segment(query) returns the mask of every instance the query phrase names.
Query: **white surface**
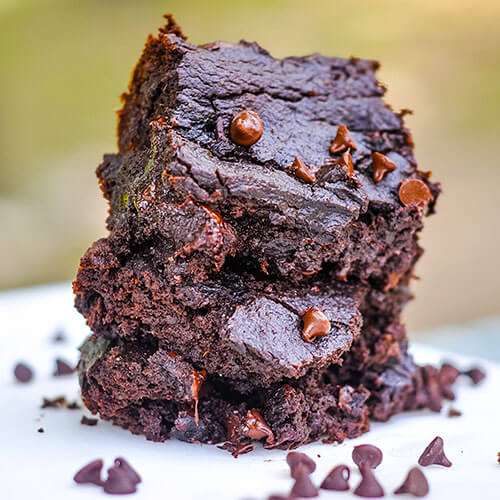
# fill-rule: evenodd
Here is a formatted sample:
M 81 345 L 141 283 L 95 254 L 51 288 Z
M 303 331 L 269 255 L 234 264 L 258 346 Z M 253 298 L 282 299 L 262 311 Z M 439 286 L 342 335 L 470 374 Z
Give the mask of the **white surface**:
M 178 442 L 152 443 L 101 420 L 96 427 L 81 426 L 79 422 L 84 410 L 51 409 L 39 410 L 42 397 L 64 395 L 71 401 L 79 397 L 76 376 L 58 379 L 51 378 L 55 356 L 62 356 L 71 361 L 77 361 L 76 347 L 88 333 L 83 321 L 73 309 L 70 287 L 65 284 L 0 294 L 0 480 L 0 500 L 35 499 L 63 500 L 109 498 L 98 487 L 77 485 L 72 482 L 73 473 L 92 459 L 103 458 L 108 466 L 117 455 L 125 456 L 144 478 L 138 492 L 130 498 L 164 500 L 221 500 L 266 499 L 269 493 L 287 493 L 292 485 L 285 460 L 286 452 L 258 450 L 234 460 L 229 453 L 208 445 L 195 445 Z M 464 412 L 462 417 L 451 419 L 446 417 L 447 405 L 441 414 L 422 413 L 397 416 L 387 424 L 373 424 L 371 432 L 355 440 L 348 440 L 340 445 L 311 444 L 299 449 L 315 459 L 318 466 L 312 478 L 318 485 L 332 467 L 340 463 L 352 464 L 350 457 L 354 444 L 369 443 L 379 446 L 384 451 L 384 460 L 375 473 L 389 496 L 401 482 L 429 441 L 437 435 L 444 437 L 446 453 L 454 465 L 449 470 L 435 466 L 424 468 L 432 490 L 427 499 L 500 499 L 500 465 L 496 465 L 496 455 L 500 448 L 499 402 L 500 366 L 481 361 L 489 376 L 480 387 L 472 388 L 465 380 L 458 384 L 459 397 L 452 406 Z M 12 374 L 13 364 L 23 359 L 36 369 L 36 379 L 28 385 L 15 384 Z M 442 354 L 429 348 L 413 348 L 418 361 L 434 363 L 443 358 Z M 50 338 L 58 327 L 64 328 L 72 339 L 66 344 L 52 344 Z M 321 492 L 320 499 L 355 498 L 351 493 Z M 444 359 L 453 360 L 462 368 L 478 361 L 448 354 Z M 359 482 L 359 476 L 352 467 L 351 483 L 353 487 Z M 46 430 L 43 434 L 36 432 L 40 426 Z

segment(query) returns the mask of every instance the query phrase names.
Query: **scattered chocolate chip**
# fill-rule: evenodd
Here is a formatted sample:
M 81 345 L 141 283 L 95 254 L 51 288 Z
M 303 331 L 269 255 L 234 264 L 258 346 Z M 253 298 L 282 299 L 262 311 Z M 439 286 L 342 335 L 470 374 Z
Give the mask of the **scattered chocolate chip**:
M 310 457 L 303 453 L 293 451 L 288 453 L 286 459 L 287 463 L 290 468 L 290 474 L 292 478 L 296 479 L 300 471 L 296 471 L 299 465 L 303 465 L 306 471 L 310 474 L 314 472 L 316 468 L 316 463 Z
M 56 359 L 56 369 L 53 375 L 55 377 L 64 376 L 69 375 L 75 372 L 75 368 L 71 366 L 65 361 L 61 359 L 57 358 L 59 359 Z
M 17 381 L 21 383 L 27 383 L 31 381 L 33 377 L 33 372 L 31 368 L 27 365 L 24 363 L 20 362 L 15 365 L 14 370 L 14 375 Z
M 349 486 L 350 470 L 348 466 L 342 464 L 337 466 L 331 470 L 329 474 L 324 479 L 320 486 L 321 489 L 333 491 L 345 491 L 349 490 Z
M 330 151 L 332 154 L 341 153 L 349 148 L 354 150 L 358 149 L 355 144 L 349 131 L 345 125 L 339 125 L 336 136 L 330 147 Z
M 86 417 L 85 415 L 81 418 L 80 422 L 82 425 L 91 426 L 96 426 L 98 423 L 98 419 L 94 418 L 92 418 Z
M 463 373 L 469 377 L 474 385 L 476 385 L 480 383 L 486 376 L 486 374 L 481 369 L 477 368 L 473 368 L 464 372 Z
M 271 429 L 265 422 L 263 418 L 259 412 L 255 410 L 248 410 L 245 421 L 243 427 L 243 433 L 251 439 L 258 440 L 265 438 L 267 443 L 272 443 L 274 440 L 274 435 Z
M 450 467 L 452 464 L 445 455 L 444 450 L 444 443 L 441 437 L 437 436 L 426 448 L 418 460 L 419 465 L 423 466 L 436 465 L 440 465 L 446 467 Z
M 311 170 L 300 158 L 296 157 L 293 163 L 291 168 L 294 172 L 297 177 L 308 183 L 314 183 L 316 178 L 314 173 Z
M 261 118 L 256 112 L 249 110 L 243 110 L 235 115 L 231 123 L 230 132 L 232 140 L 239 145 L 250 146 L 256 143 L 261 137 L 263 133 L 263 124 Z
M 101 472 L 103 465 L 103 461 L 100 459 L 91 462 L 86 465 L 77 472 L 73 478 L 76 483 L 83 484 L 94 484 L 98 486 L 102 486 L 103 482 L 101 479 Z
M 103 484 L 103 489 L 105 493 L 112 494 L 130 494 L 136 492 L 136 484 L 123 468 L 119 466 L 114 466 L 108 469 L 108 476 L 106 480 Z
M 433 200 L 433 197 L 427 185 L 422 180 L 416 179 L 406 179 L 401 182 L 399 190 L 399 197 L 404 206 L 414 204 L 421 208 L 425 208 L 429 202 Z
M 331 324 L 325 314 L 317 307 L 309 307 L 303 315 L 303 330 L 302 334 L 305 341 L 312 342 L 318 337 L 326 336 L 330 332 Z
M 290 492 L 289 498 L 310 498 L 319 496 L 319 491 L 316 487 L 312 482 L 306 468 L 302 463 L 297 466 L 302 469 L 302 474 L 299 473 L 295 480 L 295 482 Z
M 274 495 L 270 495 L 267 500 L 288 500 L 289 497 L 278 495 L 272 494 Z
M 343 153 L 336 163 L 338 165 L 342 167 L 346 168 L 348 178 L 351 179 L 354 173 L 354 167 L 351 154 L 349 149 Z
M 393 171 L 397 169 L 397 165 L 386 156 L 380 153 L 376 152 L 373 155 L 373 178 L 376 183 L 380 182 L 384 177 L 388 173 Z
M 41 427 L 37 429 L 38 434 L 39 433 L 44 433 L 45 431 L 43 430 L 45 429 Z
M 136 484 L 138 484 L 142 482 L 142 480 L 140 476 L 130 464 L 122 457 L 117 457 L 114 461 L 115 466 L 118 467 L 126 473 L 132 481 Z
M 451 407 L 448 410 L 447 416 L 451 418 L 456 417 L 462 416 L 462 412 Z
M 368 465 L 362 464 L 359 467 L 360 475 L 361 473 L 362 478 L 359 484 L 353 493 L 358 496 L 368 498 L 384 497 L 384 491 L 382 487 L 377 480 L 374 475 L 371 468 Z
M 407 476 L 405 480 L 401 486 L 393 492 L 395 495 L 402 494 L 408 494 L 412 495 L 416 497 L 422 497 L 426 496 L 429 492 L 429 485 L 427 480 L 425 476 L 419 468 L 415 467 L 409 471 Z
M 352 453 L 352 458 L 355 464 L 359 467 L 362 465 L 366 465 L 371 468 L 374 469 L 378 467 L 382 461 L 383 457 L 383 454 L 381 450 L 373 445 L 366 444 L 364 445 L 355 446 Z

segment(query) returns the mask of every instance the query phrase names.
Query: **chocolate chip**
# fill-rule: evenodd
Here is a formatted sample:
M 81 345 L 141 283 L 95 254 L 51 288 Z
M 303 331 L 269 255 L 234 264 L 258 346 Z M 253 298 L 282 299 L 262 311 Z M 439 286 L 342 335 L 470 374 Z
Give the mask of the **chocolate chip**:
M 357 148 L 355 144 L 349 131 L 345 125 L 339 125 L 336 136 L 330 147 L 330 152 L 333 154 L 340 153 L 350 148 L 351 149 L 356 150 Z
M 126 473 L 132 481 L 136 484 L 138 484 L 142 482 L 142 480 L 140 476 L 126 460 L 122 457 L 117 457 L 114 461 L 115 466 L 118 467 Z
M 14 370 L 14 375 L 17 381 L 21 383 L 27 383 L 31 381 L 33 377 L 33 372 L 31 368 L 27 365 L 24 363 L 20 362 L 15 365 Z
M 422 180 L 416 179 L 404 179 L 401 183 L 399 190 L 399 197 L 404 206 L 414 204 L 421 208 L 425 208 L 429 202 L 433 200 L 433 197 L 427 185 Z
M 386 156 L 380 153 L 376 152 L 373 155 L 373 178 L 376 183 L 380 182 L 384 177 L 388 173 L 393 171 L 397 169 L 397 165 Z
M 136 484 L 123 468 L 119 466 L 115 466 L 108 469 L 108 476 L 106 480 L 103 485 L 104 492 L 111 494 L 128 494 L 136 492 Z
M 464 372 L 463 373 L 469 377 L 474 385 L 476 385 L 480 383 L 486 376 L 486 375 L 481 369 L 477 368 L 473 368 Z
M 437 436 L 426 448 L 418 460 L 419 465 L 423 466 L 436 465 L 440 465 L 446 467 L 450 467 L 452 464 L 445 455 L 444 450 L 444 443 L 441 437 Z
M 231 137 L 234 142 L 240 145 L 246 146 L 250 146 L 256 143 L 261 137 L 263 133 L 263 124 L 261 118 L 256 112 L 249 110 L 243 110 L 235 115 L 232 121 L 230 131 Z
M 350 470 L 348 466 L 342 464 L 337 466 L 331 470 L 329 474 L 324 479 L 320 486 L 321 489 L 335 491 L 345 491 L 349 490 L 349 486 Z
M 359 484 L 353 493 L 358 496 L 368 498 L 384 497 L 384 491 L 382 487 L 378 482 L 373 473 L 371 468 L 367 465 L 361 464 L 359 468 L 360 473 L 362 478 Z
M 450 407 L 448 410 L 447 416 L 451 418 L 456 417 L 462 416 L 462 412 L 453 408 Z
M 248 410 L 245 421 L 243 427 L 243 433 L 251 439 L 258 440 L 265 438 L 267 443 L 270 443 L 274 441 L 274 435 L 271 429 L 265 422 L 263 418 L 259 412 L 255 410 Z
M 383 458 L 383 454 L 381 450 L 373 445 L 366 444 L 364 445 L 355 446 L 352 453 L 352 458 L 354 462 L 358 467 L 362 465 L 366 465 L 374 470 L 381 463 Z
M 348 178 L 351 179 L 354 173 L 354 167 L 351 154 L 349 148 L 348 150 L 344 152 L 336 163 L 338 165 L 342 167 L 346 168 Z
M 297 471 L 298 466 L 302 465 L 305 470 L 310 474 L 314 472 L 316 468 L 316 463 L 309 457 L 306 454 L 298 452 L 290 452 L 287 454 L 286 461 L 290 468 L 290 474 L 292 478 L 296 479 L 300 471 Z
M 53 375 L 55 377 L 64 376 L 69 375 L 75 372 L 75 368 L 71 366 L 65 361 L 61 359 L 57 358 L 59 359 L 56 359 L 56 369 Z
M 302 334 L 305 341 L 312 342 L 318 337 L 325 336 L 330 332 L 331 324 L 325 314 L 317 307 L 309 307 L 303 315 L 303 330 Z
M 291 168 L 294 172 L 297 177 L 308 183 L 314 183 L 315 179 L 315 174 L 311 170 L 300 158 L 296 157 L 293 163 Z
M 85 415 L 81 418 L 80 422 L 82 425 L 91 426 L 96 426 L 98 423 L 98 419 L 94 418 L 92 418 L 86 417 Z
M 83 467 L 75 474 L 73 479 L 76 483 L 83 484 L 94 484 L 100 486 L 104 483 L 101 479 L 101 472 L 103 465 L 103 461 L 100 459 L 92 461 Z
M 299 473 L 291 490 L 289 497 L 292 498 L 310 498 L 319 496 L 319 491 L 316 487 L 312 482 L 306 468 L 302 463 L 297 466 L 302 469 L 302 473 Z
M 401 486 L 393 492 L 395 495 L 402 494 L 408 494 L 412 495 L 416 497 L 422 497 L 426 496 L 429 492 L 429 485 L 427 480 L 425 476 L 419 468 L 415 467 L 409 471 L 407 476 L 405 480 Z

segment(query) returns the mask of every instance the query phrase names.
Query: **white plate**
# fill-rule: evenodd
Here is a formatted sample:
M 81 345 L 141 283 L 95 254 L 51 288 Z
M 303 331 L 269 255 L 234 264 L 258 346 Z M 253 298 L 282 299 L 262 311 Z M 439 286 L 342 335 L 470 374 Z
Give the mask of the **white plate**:
M 76 348 L 88 332 L 83 320 L 73 309 L 69 284 L 63 284 L 0 294 L 0 332 L 2 344 L 0 354 L 0 500 L 35 499 L 61 500 L 107 498 L 98 487 L 75 485 L 71 479 L 77 470 L 92 459 L 103 458 L 108 466 L 116 456 L 125 456 L 144 478 L 134 498 L 162 500 L 213 500 L 266 499 L 269 493 L 287 493 L 292 485 L 285 460 L 286 451 L 258 449 L 237 459 L 213 446 L 188 444 L 176 441 L 152 443 L 103 421 L 95 427 L 82 426 L 79 422 L 84 410 L 40 409 L 41 398 L 64 395 L 71 401 L 79 397 L 76 376 L 55 379 L 51 377 L 55 356 L 61 356 L 73 362 L 77 360 Z M 369 443 L 379 446 L 384 451 L 384 461 L 375 473 L 389 496 L 401 482 L 429 441 L 437 435 L 444 437 L 445 450 L 453 465 L 450 469 L 435 466 L 424 468 L 432 489 L 428 499 L 500 499 L 500 467 L 495 460 L 500 447 L 500 366 L 481 360 L 489 375 L 482 385 L 473 389 L 467 381 L 461 381 L 457 387 L 459 396 L 452 406 L 464 412 L 462 417 L 450 419 L 446 415 L 448 404 L 440 415 L 425 412 L 397 416 L 386 424 L 373 424 L 370 432 L 355 440 L 348 440 L 340 445 L 310 444 L 299 449 L 315 459 L 318 466 L 312 478 L 318 484 L 331 468 L 340 463 L 352 464 L 350 457 L 354 444 Z M 420 362 L 435 363 L 442 359 L 451 360 L 461 367 L 467 367 L 479 361 L 415 346 L 412 351 Z M 17 360 L 24 360 L 34 367 L 37 376 L 31 384 L 23 385 L 14 382 L 11 369 Z M 71 337 L 67 344 L 53 344 L 49 338 L 59 326 Z M 321 492 L 320 499 L 355 498 L 351 493 Z M 351 486 L 358 484 L 359 474 L 352 469 Z M 42 426 L 45 433 L 36 432 Z

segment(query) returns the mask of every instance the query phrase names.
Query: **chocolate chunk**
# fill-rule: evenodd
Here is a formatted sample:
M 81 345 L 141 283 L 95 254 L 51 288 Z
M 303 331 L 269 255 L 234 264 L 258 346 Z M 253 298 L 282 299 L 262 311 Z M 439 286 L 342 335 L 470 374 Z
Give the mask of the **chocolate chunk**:
M 303 473 L 299 473 L 291 490 L 289 497 L 292 498 L 310 498 L 319 496 L 319 491 L 316 487 L 312 482 L 306 468 L 303 463 L 296 466 L 301 469 Z
M 272 443 L 274 440 L 274 435 L 270 427 L 267 425 L 259 412 L 255 410 L 249 410 L 247 413 L 244 425 L 243 430 L 244 435 L 250 438 L 255 440 L 259 440 L 266 437 L 266 443 Z
M 136 492 L 136 483 L 121 466 L 114 466 L 108 469 L 108 476 L 106 480 L 103 484 L 103 489 L 105 493 L 112 494 L 130 494 Z
M 56 359 L 56 369 L 53 375 L 55 377 L 64 376 L 69 375 L 75 372 L 75 368 L 71 366 L 65 361 L 61 359 L 57 358 L 59 359 Z
M 427 185 L 422 180 L 416 179 L 406 179 L 401 182 L 399 190 L 399 197 L 404 206 L 414 204 L 423 209 L 427 206 L 429 202 L 433 200 L 433 197 Z
M 358 496 L 368 498 L 384 497 L 384 491 L 382 487 L 377 480 L 374 475 L 371 468 L 367 465 L 361 464 L 359 468 L 360 473 L 362 478 L 359 484 L 353 493 Z
M 75 474 L 73 479 L 76 483 L 83 484 L 94 484 L 98 486 L 102 486 L 103 482 L 101 478 L 101 471 L 103 466 L 103 462 L 100 458 L 89 463 L 82 468 Z
M 17 381 L 21 383 L 27 383 L 31 381 L 33 377 L 33 372 L 31 368 L 27 365 L 24 363 L 20 362 L 15 365 L 14 371 L 14 375 Z
M 383 456 L 382 451 L 378 448 L 372 445 L 366 444 L 364 445 L 355 446 L 352 453 L 352 458 L 354 462 L 358 467 L 362 465 L 366 465 L 374 470 L 382 462 Z
M 321 489 L 335 491 L 345 491 L 349 490 L 349 486 L 350 470 L 348 466 L 342 464 L 337 466 L 331 470 L 329 474 L 324 479 L 320 486 Z
M 348 149 L 356 150 L 357 148 L 355 144 L 349 131 L 345 125 L 339 125 L 336 136 L 330 147 L 330 152 L 333 154 L 340 153 Z
M 444 450 L 444 443 L 441 437 L 437 436 L 426 448 L 418 460 L 419 465 L 423 466 L 436 465 L 440 465 L 446 467 L 450 467 L 452 464 L 445 455 Z
M 380 182 L 384 177 L 388 173 L 397 169 L 397 165 L 386 156 L 380 153 L 376 152 L 373 155 L 373 178 L 376 183 Z
M 322 311 L 316 307 L 309 307 L 303 315 L 303 330 L 302 334 L 305 341 L 312 342 L 318 337 L 326 336 L 330 331 L 331 327 L 331 323 Z
M 316 179 L 315 175 L 307 165 L 298 157 L 296 157 L 291 167 L 297 177 L 308 183 L 314 183 L 315 179 Z
M 263 124 L 261 118 L 256 112 L 249 110 L 243 110 L 234 116 L 231 125 L 230 132 L 232 140 L 239 145 L 250 146 L 256 143 L 261 137 L 263 133 Z
M 338 165 L 346 168 L 348 178 L 351 179 L 354 173 L 354 167 L 351 154 L 349 149 L 344 152 L 336 163 Z
M 58 408 L 65 407 L 68 405 L 64 396 L 59 396 L 61 397 L 51 398 L 45 398 L 44 396 L 43 401 L 41 407 L 42 409 L 49 408 Z
M 486 376 L 486 374 L 481 369 L 477 368 L 473 368 L 464 372 L 463 373 L 469 377 L 474 385 L 476 385 L 480 383 Z
M 292 478 L 296 479 L 300 470 L 296 470 L 300 464 L 304 467 L 300 469 L 305 470 L 310 474 L 314 472 L 316 468 L 316 463 L 310 457 L 303 453 L 299 452 L 290 452 L 287 454 L 286 461 L 290 468 L 290 474 Z
M 119 467 L 120 469 L 124 471 L 135 484 L 138 484 L 142 482 L 142 480 L 140 476 L 127 461 L 122 457 L 117 457 L 114 461 L 115 466 Z
M 402 494 L 408 494 L 412 495 L 416 497 L 422 497 L 426 496 L 429 492 L 429 485 L 427 480 L 425 476 L 419 468 L 415 467 L 409 471 L 407 476 L 405 480 L 401 486 L 393 492 L 395 495 Z
M 462 416 L 462 412 L 453 408 L 450 407 L 448 410 L 447 416 L 451 418 L 456 417 Z
M 39 433 L 44 433 L 45 431 L 43 430 L 45 429 L 41 427 L 37 429 L 38 434 Z
M 91 426 L 96 426 L 98 423 L 98 419 L 94 418 L 92 418 L 86 417 L 85 415 L 81 418 L 80 422 L 82 425 Z

